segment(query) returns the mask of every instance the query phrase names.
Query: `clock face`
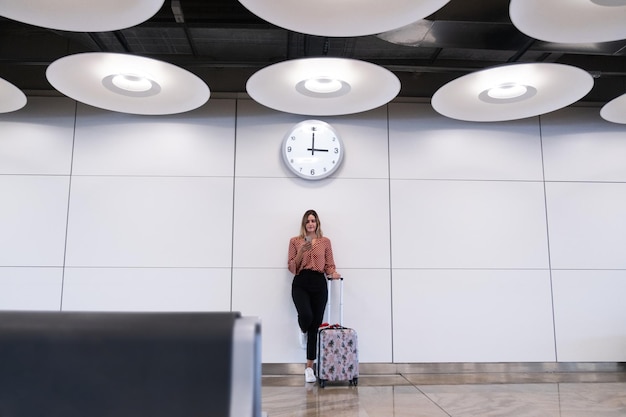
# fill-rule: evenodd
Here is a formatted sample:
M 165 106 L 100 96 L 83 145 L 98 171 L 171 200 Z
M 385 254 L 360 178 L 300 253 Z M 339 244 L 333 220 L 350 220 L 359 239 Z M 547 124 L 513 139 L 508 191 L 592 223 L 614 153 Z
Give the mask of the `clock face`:
M 317 120 L 306 120 L 295 125 L 286 135 L 282 144 L 282 154 L 285 163 L 290 170 L 300 177 L 311 180 L 317 180 L 327 177 L 337 170 L 343 158 L 344 150 L 342 141 L 335 129 L 327 123 Z

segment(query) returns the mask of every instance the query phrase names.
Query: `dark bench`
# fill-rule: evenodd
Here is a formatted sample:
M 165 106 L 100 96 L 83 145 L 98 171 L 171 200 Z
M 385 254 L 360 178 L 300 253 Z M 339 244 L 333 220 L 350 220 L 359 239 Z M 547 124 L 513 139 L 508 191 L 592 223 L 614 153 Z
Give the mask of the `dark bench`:
M 193 417 L 197 416 L 236 417 L 261 416 L 261 385 L 260 326 L 258 319 L 241 317 L 240 313 L 190 313 L 8 312 L 0 312 L 0 417 Z

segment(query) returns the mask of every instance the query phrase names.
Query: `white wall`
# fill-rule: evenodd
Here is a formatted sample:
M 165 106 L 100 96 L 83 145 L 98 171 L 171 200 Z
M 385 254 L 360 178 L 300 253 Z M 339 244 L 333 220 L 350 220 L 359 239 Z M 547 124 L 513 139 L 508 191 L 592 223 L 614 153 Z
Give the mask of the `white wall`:
M 315 183 L 291 176 L 283 166 L 278 148 L 287 129 L 307 117 L 274 112 L 246 99 L 211 99 L 205 107 L 180 115 L 155 117 L 124 115 L 96 109 L 62 98 L 30 98 L 26 108 L 0 116 L 0 270 L 0 309 L 174 311 L 233 310 L 263 318 L 263 362 L 302 362 L 305 355 L 296 342 L 296 319 L 290 296 L 291 275 L 286 268 L 287 240 L 298 232 L 301 214 L 310 207 L 319 211 L 325 232 L 332 240 L 337 263 L 345 278 L 345 323 L 359 331 L 362 362 L 474 362 L 626 361 L 626 312 L 621 303 L 626 285 L 626 223 L 622 219 L 626 206 L 626 128 L 602 121 L 596 108 L 570 108 L 538 118 L 502 123 L 466 123 L 443 118 L 424 103 L 394 103 L 363 114 L 322 118 L 340 130 L 347 150 L 343 165 L 335 176 Z

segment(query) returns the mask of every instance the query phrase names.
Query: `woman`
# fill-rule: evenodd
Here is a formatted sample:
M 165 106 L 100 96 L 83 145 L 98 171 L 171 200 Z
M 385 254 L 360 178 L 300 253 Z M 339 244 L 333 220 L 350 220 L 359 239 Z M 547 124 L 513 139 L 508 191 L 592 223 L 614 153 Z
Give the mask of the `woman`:
M 288 269 L 295 275 L 292 284 L 292 298 L 298 314 L 299 335 L 302 346 L 306 342 L 306 352 L 305 382 L 315 382 L 316 378 L 313 369 L 313 365 L 316 355 L 317 331 L 323 320 L 324 312 L 328 298 L 328 292 L 325 275 L 333 279 L 337 279 L 341 276 L 336 272 L 330 240 L 323 236 L 319 218 L 315 210 L 309 210 L 304 213 L 301 224 L 300 234 L 290 239 L 288 255 Z

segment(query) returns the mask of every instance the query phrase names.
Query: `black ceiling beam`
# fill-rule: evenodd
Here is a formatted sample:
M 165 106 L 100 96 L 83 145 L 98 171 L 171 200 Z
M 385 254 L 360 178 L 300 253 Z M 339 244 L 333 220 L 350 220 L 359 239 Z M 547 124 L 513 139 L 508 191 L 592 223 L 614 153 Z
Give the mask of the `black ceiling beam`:
M 113 34 L 116 39 L 120 44 L 126 53 L 130 53 L 131 49 L 129 44 L 126 38 L 122 32 L 122 31 L 117 30 L 119 31 L 114 31 Z

